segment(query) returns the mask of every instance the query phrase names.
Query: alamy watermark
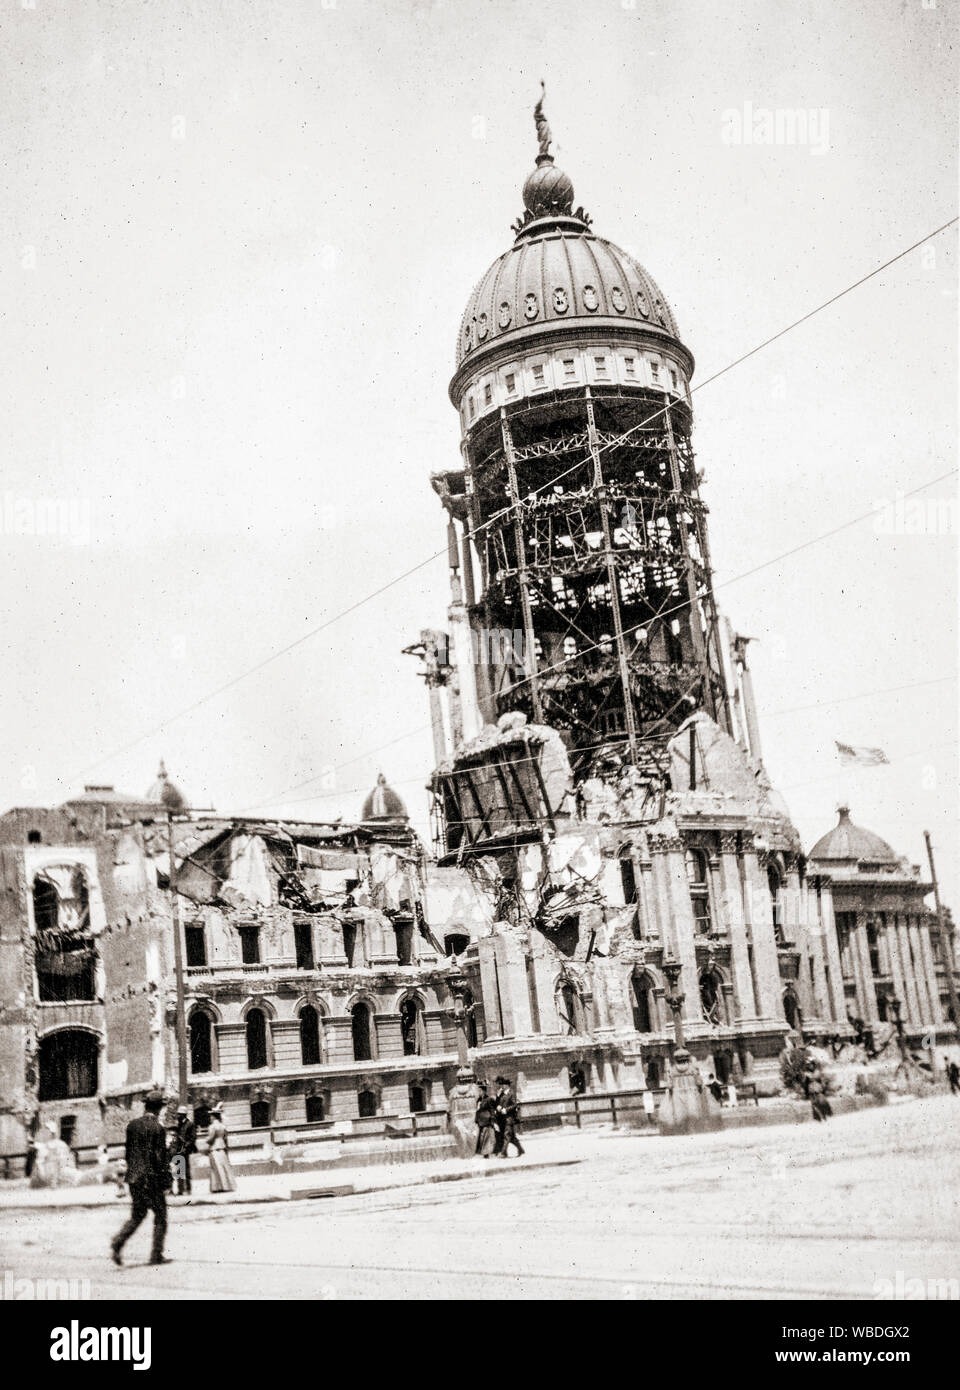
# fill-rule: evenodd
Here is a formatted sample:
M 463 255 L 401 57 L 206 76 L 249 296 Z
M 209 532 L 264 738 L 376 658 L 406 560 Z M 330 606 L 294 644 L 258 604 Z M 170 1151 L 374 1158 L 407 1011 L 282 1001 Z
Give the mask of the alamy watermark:
M 879 535 L 906 535 L 947 536 L 957 533 L 957 499 L 953 497 L 928 497 L 908 496 L 898 490 L 893 497 L 880 499 L 875 505 L 874 531 Z
M 16 1275 L 11 1270 L 4 1270 L 0 1282 L 0 1301 L 59 1301 L 90 1300 L 91 1288 L 89 1278 L 38 1278 Z
M 820 155 L 829 152 L 829 110 L 825 108 L 767 108 L 746 100 L 741 109 L 727 108 L 721 114 L 721 142 L 733 146 L 794 146 L 807 148 L 811 154 Z
M 897 1270 L 893 1279 L 879 1278 L 874 1281 L 873 1292 L 876 1299 L 903 1301 L 960 1301 L 960 1278 L 934 1278 L 906 1277 L 904 1270 Z
M 0 529 L 4 535 L 39 538 L 52 538 L 66 541 L 74 545 L 90 545 L 92 537 L 92 509 L 90 500 L 76 497 L 30 497 L 6 491 L 0 494 Z

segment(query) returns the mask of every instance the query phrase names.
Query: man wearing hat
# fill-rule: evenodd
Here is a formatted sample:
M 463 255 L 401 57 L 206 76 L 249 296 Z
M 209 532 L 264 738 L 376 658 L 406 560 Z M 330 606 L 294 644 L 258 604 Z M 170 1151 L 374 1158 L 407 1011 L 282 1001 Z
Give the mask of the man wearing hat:
M 514 1090 L 508 1078 L 500 1076 L 496 1078 L 499 1088 L 496 1100 L 496 1111 L 498 1131 L 498 1144 L 496 1152 L 499 1157 L 508 1158 L 508 1148 L 512 1143 L 516 1148 L 519 1156 L 523 1155 L 524 1151 L 517 1137 L 516 1126 L 518 1115 L 518 1107 Z
M 170 1148 L 174 1195 L 190 1194 L 192 1190 L 191 1183 L 190 1156 L 196 1152 L 196 1125 L 189 1117 L 187 1107 L 179 1106 L 177 1113 L 176 1127 L 172 1136 Z
M 158 1118 L 166 1102 L 162 1092 L 154 1091 L 145 1097 L 145 1113 L 128 1124 L 126 1131 L 126 1168 L 132 1206 L 131 1216 L 111 1243 L 112 1258 L 117 1266 L 122 1264 L 122 1247 L 152 1210 L 154 1219 L 151 1265 L 170 1262 L 163 1252 L 167 1223 L 165 1194 L 170 1182 L 170 1174 L 165 1131 Z

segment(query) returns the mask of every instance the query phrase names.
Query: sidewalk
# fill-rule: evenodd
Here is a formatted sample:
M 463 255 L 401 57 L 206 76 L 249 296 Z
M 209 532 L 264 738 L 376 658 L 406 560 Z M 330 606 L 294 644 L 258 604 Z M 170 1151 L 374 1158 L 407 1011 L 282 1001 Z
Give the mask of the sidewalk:
M 522 1159 L 446 1158 L 429 1162 L 358 1167 L 325 1172 L 321 1169 L 270 1176 L 244 1176 L 242 1168 L 235 1169 L 238 1190 L 234 1193 L 209 1194 L 206 1178 L 199 1180 L 191 1197 L 167 1197 L 170 1209 L 247 1205 L 303 1199 L 309 1196 L 340 1196 L 438 1182 L 464 1180 L 522 1168 L 558 1167 L 581 1163 L 596 1152 L 596 1142 L 621 1136 L 615 1131 L 598 1127 L 585 1131 L 559 1132 L 530 1138 Z M 117 1196 L 113 1184 L 30 1190 L 21 1179 L 0 1185 L 0 1211 L 102 1207 L 126 1208 L 129 1198 Z

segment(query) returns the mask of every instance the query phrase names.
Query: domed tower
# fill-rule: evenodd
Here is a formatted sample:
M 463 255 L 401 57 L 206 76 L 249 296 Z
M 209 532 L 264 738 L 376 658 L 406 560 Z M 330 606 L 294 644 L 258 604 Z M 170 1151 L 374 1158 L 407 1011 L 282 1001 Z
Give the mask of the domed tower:
M 433 483 L 458 530 L 451 556 L 470 620 L 478 708 L 488 723 L 510 709 L 522 709 L 534 723 L 558 727 L 579 762 L 601 743 L 623 741 L 634 752 L 671 733 L 696 709 L 704 709 L 730 732 L 705 518 L 690 439 L 692 419 L 688 384 L 695 365 L 665 299 L 651 276 L 632 257 L 591 230 L 591 218 L 575 204 L 572 180 L 555 166 L 542 98 L 534 111 L 540 150 L 523 188 L 524 213 L 514 226 L 514 244 L 494 261 L 469 298 L 459 331 L 456 369 L 448 391 L 461 419 L 463 469 L 434 476 Z

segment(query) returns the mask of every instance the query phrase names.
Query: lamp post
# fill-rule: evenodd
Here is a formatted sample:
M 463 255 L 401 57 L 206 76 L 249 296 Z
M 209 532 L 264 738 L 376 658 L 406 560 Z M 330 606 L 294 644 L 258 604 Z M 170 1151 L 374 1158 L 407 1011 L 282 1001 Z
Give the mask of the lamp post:
M 685 1044 L 681 1012 L 685 997 L 684 992 L 678 992 L 678 985 L 682 967 L 680 961 L 672 957 L 663 960 L 662 970 L 668 981 L 670 992 L 667 996 L 667 1001 L 673 1014 L 676 1046 L 678 1051 L 685 1049 Z
M 183 953 L 179 898 L 176 886 L 177 877 L 173 826 L 174 818 L 187 812 L 186 800 L 176 786 L 169 780 L 164 763 L 160 762 L 156 789 L 151 792 L 151 799 L 156 799 L 165 811 L 167 820 L 168 886 L 171 897 L 171 909 L 174 944 L 174 961 L 176 1000 L 176 1030 L 178 1073 L 178 1106 L 186 1107 L 188 1099 L 187 1056 L 187 1042 Z

